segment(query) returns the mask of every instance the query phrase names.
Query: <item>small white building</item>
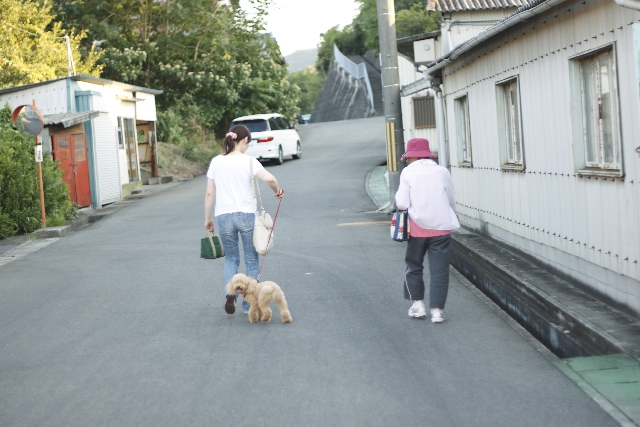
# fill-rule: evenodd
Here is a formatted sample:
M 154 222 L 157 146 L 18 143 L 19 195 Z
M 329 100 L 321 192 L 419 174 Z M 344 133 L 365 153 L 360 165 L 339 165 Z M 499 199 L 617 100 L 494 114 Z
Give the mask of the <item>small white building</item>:
M 423 72 L 419 70 L 420 66 L 439 57 L 441 53 L 440 31 L 402 38 L 397 40 L 399 81 L 400 87 L 404 89 L 401 94 L 401 105 L 403 121 L 403 130 L 405 145 L 411 138 L 426 138 L 430 143 L 430 149 L 436 153 L 440 150 L 436 122 L 436 94 L 434 90 L 423 85 L 414 89 L 411 85 L 417 81 L 425 81 Z M 405 90 L 410 86 L 412 90 Z
M 638 0 L 619 0 L 634 8 L 621 7 L 612 0 L 547 0 L 530 3 L 426 66 L 430 85 L 441 87 L 446 118 L 446 165 L 450 167 L 456 191 L 457 212 L 463 224 L 527 253 L 554 270 L 582 284 L 615 305 L 640 313 L 640 13 Z
M 49 152 L 65 172 L 65 182 L 69 183 L 72 199 L 79 207 L 91 205 L 98 208 L 126 197 L 134 188 L 141 188 L 143 176 L 152 174 L 157 168 L 156 143 L 156 115 L 155 96 L 162 94 L 161 90 L 151 89 L 85 75 L 79 75 L 0 90 L 0 105 L 8 104 L 13 109 L 21 105 L 36 103 L 45 120 L 45 128 L 41 134 L 44 151 Z

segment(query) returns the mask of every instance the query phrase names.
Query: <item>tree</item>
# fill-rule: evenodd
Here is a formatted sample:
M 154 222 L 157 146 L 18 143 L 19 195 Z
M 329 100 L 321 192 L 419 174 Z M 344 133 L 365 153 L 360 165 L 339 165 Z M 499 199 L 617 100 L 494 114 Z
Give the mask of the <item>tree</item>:
M 9 87 L 59 78 L 67 75 L 67 49 L 64 37 L 66 33 L 60 22 L 55 22 L 50 1 L 14 0 L 0 0 L 1 19 L 0 24 L 0 88 Z M 100 55 L 93 49 L 87 49 L 83 58 L 78 47 L 85 36 L 84 32 L 69 32 L 69 40 L 77 74 L 87 74 L 99 76 L 102 66 L 96 64 Z
M 337 45 L 343 53 L 357 55 L 370 50 L 378 51 L 379 47 L 378 20 L 376 0 L 357 0 L 360 4 L 360 11 L 350 25 L 341 30 L 337 26 L 320 35 L 323 39 L 318 48 L 318 60 L 315 67 L 326 72 L 331 63 L 333 52 L 333 42 Z M 436 30 L 440 27 L 438 21 L 439 15 L 429 15 L 426 11 L 426 0 L 419 1 L 413 0 L 396 0 L 394 4 L 396 15 L 396 32 L 398 38 Z
M 320 91 L 324 83 L 324 78 L 315 68 L 310 66 L 305 69 L 289 74 L 289 79 L 290 83 L 299 87 L 300 91 L 298 106 L 300 110 L 301 114 L 308 114 L 312 113 Z
M 420 3 L 416 3 L 407 9 L 399 10 L 396 15 L 396 32 L 398 38 L 434 31 L 439 28 L 438 19 L 440 15 L 436 14 L 429 15 L 424 6 Z
M 325 75 L 328 71 L 333 57 L 333 49 L 334 43 L 343 54 L 348 55 L 363 55 L 366 51 L 364 40 L 365 36 L 359 23 L 355 21 L 341 30 L 338 25 L 331 28 L 325 33 L 321 34 L 322 40 L 318 47 L 318 58 L 316 62 L 316 69 L 320 71 Z
M 252 19 L 239 5 L 239 1 L 205 0 L 83 0 L 56 0 L 58 15 L 64 17 L 65 25 L 86 31 L 90 38 L 103 41 L 104 57 L 104 77 L 143 86 L 161 88 L 165 93 L 157 98 L 160 114 L 171 114 L 184 122 L 191 121 L 197 128 L 212 129 L 223 135 L 232 119 L 241 115 L 271 112 L 278 112 L 292 119 L 298 114 L 297 101 L 298 89 L 288 82 L 286 68 L 277 44 L 265 34 L 263 21 L 272 0 L 251 0 L 256 14 Z M 189 139 L 190 132 L 172 131 L 161 126 L 159 135 L 168 138 L 179 135 Z M 177 122 L 172 119 L 163 123 Z

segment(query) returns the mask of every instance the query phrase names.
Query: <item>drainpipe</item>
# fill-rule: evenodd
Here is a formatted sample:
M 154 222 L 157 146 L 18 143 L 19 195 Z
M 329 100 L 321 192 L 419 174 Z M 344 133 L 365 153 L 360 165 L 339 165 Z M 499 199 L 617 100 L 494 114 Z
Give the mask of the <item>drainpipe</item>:
M 448 142 L 446 136 L 446 124 L 444 112 L 445 107 L 444 104 L 444 99 L 441 87 L 441 78 L 432 76 L 426 73 L 425 75 L 429 83 L 429 88 L 433 90 L 436 94 L 435 110 L 436 116 L 436 127 L 438 134 L 439 149 L 438 150 L 438 161 L 441 166 L 448 168 L 450 167 Z
M 615 3 L 623 7 L 636 10 L 640 10 L 640 0 L 615 0 Z

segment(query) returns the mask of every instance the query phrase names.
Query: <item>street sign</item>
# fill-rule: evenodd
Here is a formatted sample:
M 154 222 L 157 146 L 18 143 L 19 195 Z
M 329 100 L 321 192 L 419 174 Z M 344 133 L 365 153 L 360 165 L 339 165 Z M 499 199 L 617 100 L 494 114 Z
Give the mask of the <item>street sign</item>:
M 42 115 L 35 105 L 21 105 L 14 110 L 12 114 L 12 122 L 20 129 L 22 129 L 29 134 L 34 137 L 40 134 L 44 126 L 44 120 Z
M 43 156 L 42 149 L 42 145 L 36 145 L 35 148 L 35 161 L 39 163 L 43 162 Z

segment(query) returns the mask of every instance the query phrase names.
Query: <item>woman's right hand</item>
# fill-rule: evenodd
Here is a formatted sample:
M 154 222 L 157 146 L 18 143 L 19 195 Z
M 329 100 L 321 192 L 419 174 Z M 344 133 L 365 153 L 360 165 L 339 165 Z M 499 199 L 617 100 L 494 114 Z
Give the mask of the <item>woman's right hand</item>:
M 276 194 L 274 196 L 279 199 L 281 199 L 282 198 L 284 194 L 284 190 L 280 188 Z
M 213 232 L 214 232 L 214 224 L 212 219 L 210 219 L 205 221 L 205 227 L 206 231 Z

